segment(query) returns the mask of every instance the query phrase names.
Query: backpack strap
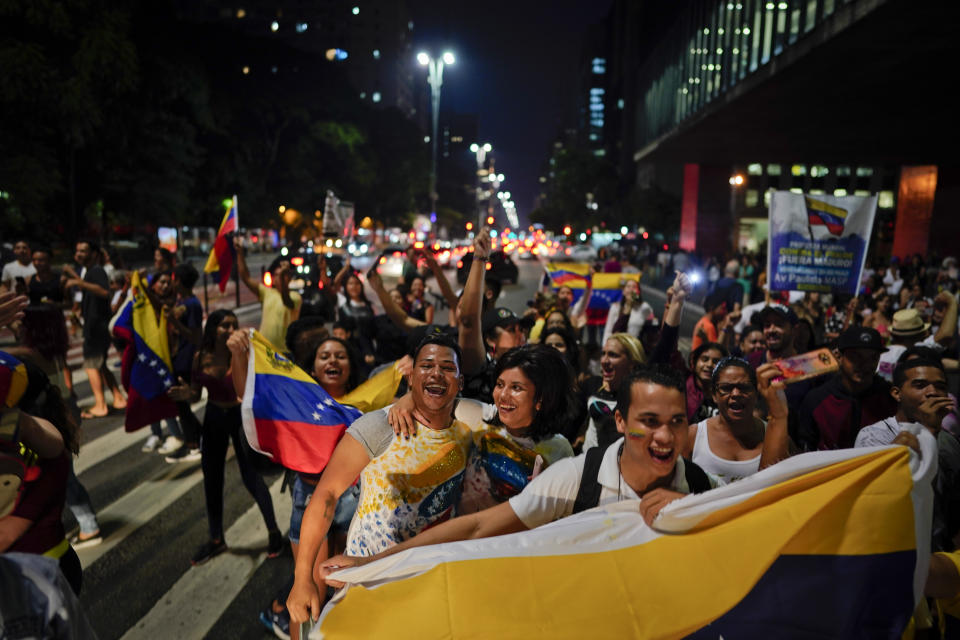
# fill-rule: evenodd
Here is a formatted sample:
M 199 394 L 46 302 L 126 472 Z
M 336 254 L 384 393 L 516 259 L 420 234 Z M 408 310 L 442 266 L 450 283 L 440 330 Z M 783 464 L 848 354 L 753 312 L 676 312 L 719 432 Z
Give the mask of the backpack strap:
M 684 458 L 684 465 L 685 479 L 690 490 L 690 493 L 701 493 L 711 490 L 712 486 L 708 477 L 701 467 L 697 466 L 691 459 Z
M 606 449 L 598 446 L 587 450 L 579 488 L 574 504 L 572 513 L 575 514 L 594 507 L 598 505 L 601 491 L 601 486 L 598 481 L 599 471 Z

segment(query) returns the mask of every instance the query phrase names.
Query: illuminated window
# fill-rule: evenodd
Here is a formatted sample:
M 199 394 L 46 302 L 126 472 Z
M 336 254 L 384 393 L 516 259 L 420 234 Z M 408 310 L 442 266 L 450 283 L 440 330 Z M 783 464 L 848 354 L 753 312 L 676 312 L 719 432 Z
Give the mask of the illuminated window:
M 893 191 L 880 191 L 878 195 L 878 206 L 881 208 L 889 209 L 894 207 L 894 195 Z
M 869 167 L 857 167 L 856 172 L 856 177 L 869 177 L 873 175 L 873 169 Z
M 803 192 L 802 188 L 795 187 L 788 190 L 792 193 L 798 194 L 802 194 Z
M 748 165 L 747 171 L 748 175 L 763 175 L 763 165 L 759 163 L 753 163 Z
M 837 176 L 851 176 L 851 170 L 849 166 L 842 165 L 838 166 L 836 170 Z
M 304 22 L 300 22 L 295 24 L 295 29 L 297 33 L 304 33 L 308 28 L 308 24 Z
M 829 174 L 829 170 L 827 167 L 820 165 L 813 165 L 810 169 L 810 175 L 815 178 L 819 177 L 823 177 Z
M 617 108 L 619 109 L 623 109 L 625 105 L 625 103 L 623 99 L 622 98 L 617 100 Z
M 381 55 L 380 50 L 378 49 L 374 49 L 372 53 L 374 59 L 375 59 L 379 60 Z
M 867 197 L 871 195 L 871 192 L 868 190 L 859 190 L 859 189 L 854 191 L 854 195 L 856 196 Z
M 245 9 L 241 8 L 236 10 L 236 18 L 241 19 L 245 17 L 246 13 Z
M 847 190 L 842 188 L 839 188 L 834 190 L 833 195 L 836 196 L 840 197 L 847 196 L 848 194 Z
M 767 167 L 767 175 L 773 176 L 777 176 L 781 175 L 781 166 L 778 164 L 768 164 Z
M 822 189 L 810 189 L 808 193 L 811 195 L 825 195 L 825 191 Z
M 791 174 L 794 176 L 803 176 L 807 174 L 807 169 L 805 165 L 795 164 L 791 166 Z
M 373 92 L 372 97 L 372 101 L 375 103 L 379 103 L 381 100 L 381 96 L 380 92 Z
M 745 193 L 745 207 L 756 207 L 759 202 L 759 191 L 755 189 L 747 189 Z
M 768 189 L 768 190 L 764 192 L 764 206 L 768 207 L 770 206 L 771 198 L 773 191 L 773 189 Z

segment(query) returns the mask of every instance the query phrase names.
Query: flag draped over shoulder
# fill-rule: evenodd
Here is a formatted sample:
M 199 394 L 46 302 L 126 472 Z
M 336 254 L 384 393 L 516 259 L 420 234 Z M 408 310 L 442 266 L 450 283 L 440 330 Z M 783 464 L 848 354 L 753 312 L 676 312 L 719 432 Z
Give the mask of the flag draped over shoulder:
M 235 251 L 230 234 L 236 232 L 238 228 L 237 207 L 237 197 L 234 196 L 230 207 L 224 215 L 211 251 L 204 269 L 206 273 L 214 273 L 214 279 L 218 284 L 221 293 L 224 291 L 231 274 L 235 260 Z
M 380 409 L 392 403 L 403 376 L 394 362 L 372 377 L 365 381 L 343 397 L 336 399 L 339 403 L 353 407 L 364 413 Z
M 24 364 L 14 357 L 4 351 L 0 351 L 0 405 L 4 408 L 12 408 L 18 403 L 28 385 L 28 375 Z
M 533 530 L 512 535 L 411 549 L 374 563 L 332 574 L 350 585 L 327 606 L 310 638 L 602 637 L 607 638 L 899 638 L 921 596 L 929 559 L 932 489 L 937 453 L 933 436 L 918 430 L 922 457 L 897 446 L 810 453 L 791 458 L 746 479 L 669 504 L 651 529 L 639 516 L 637 500 L 592 509 Z M 390 611 L 389 616 L 370 616 L 369 611 Z
M 165 394 L 176 382 L 172 369 L 171 357 L 168 340 L 166 312 L 157 313 L 145 292 L 147 285 L 141 278 L 139 272 L 133 270 L 129 296 L 110 323 L 111 334 L 128 342 L 122 357 L 121 380 L 128 393 L 128 399 L 125 420 L 125 430 L 130 432 L 163 419 L 176 417 L 177 413 L 176 404 Z
M 258 332 L 252 331 L 251 336 L 247 378 L 241 409 L 244 432 L 251 447 L 284 467 L 300 472 L 314 474 L 322 472 L 337 444 L 348 426 L 361 415 L 358 410 L 339 404 L 314 380 L 287 357 L 279 352 Z

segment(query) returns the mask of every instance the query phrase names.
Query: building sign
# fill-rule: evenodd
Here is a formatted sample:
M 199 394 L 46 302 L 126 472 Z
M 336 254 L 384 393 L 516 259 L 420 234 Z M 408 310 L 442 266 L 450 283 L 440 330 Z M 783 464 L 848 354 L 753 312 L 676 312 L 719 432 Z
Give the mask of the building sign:
M 769 287 L 771 291 L 802 291 L 857 294 L 876 212 L 877 197 L 811 195 L 780 191 L 772 193 L 769 216 L 770 222 L 768 260 Z

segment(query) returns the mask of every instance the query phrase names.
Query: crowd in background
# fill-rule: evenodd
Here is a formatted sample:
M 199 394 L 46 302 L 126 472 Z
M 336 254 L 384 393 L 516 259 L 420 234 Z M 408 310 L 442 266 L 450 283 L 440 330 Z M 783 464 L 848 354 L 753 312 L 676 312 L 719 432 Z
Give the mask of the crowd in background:
M 745 254 L 702 261 L 690 255 L 625 246 L 602 248 L 589 272 L 636 274 L 644 278 L 623 278 L 619 299 L 600 315 L 588 306 L 591 290 L 543 283 L 525 309 L 511 309 L 501 303 L 502 284 L 484 271 L 491 240 L 484 229 L 473 241 L 473 264 L 459 293 L 429 251 L 411 251 L 399 281 L 388 286 L 375 268 L 360 274 L 347 259 L 338 273 L 324 273 L 322 290 L 336 310 L 334 319 L 301 315 L 302 297 L 291 289 L 292 268 L 283 258 L 270 265 L 270 287 L 250 273 L 240 241 L 235 242 L 239 280 L 262 305 L 258 332 L 312 377 L 335 400 L 342 400 L 378 373 L 394 367 L 404 375 L 391 406 L 367 406 L 338 443 L 322 474 L 290 473 L 293 512 L 287 533 L 297 571 L 258 616 L 279 637 L 297 637 L 297 624 L 317 615 L 328 591 L 323 578 L 334 570 L 417 545 L 522 531 L 596 505 L 637 498 L 649 523 L 673 499 L 738 480 L 799 452 L 896 443 L 916 446 L 902 425 L 919 423 L 938 439 L 939 470 L 934 487 L 933 551 L 944 553 L 933 564 L 927 594 L 942 597 L 960 592 L 955 563 L 960 531 L 960 432 L 955 392 L 958 353 L 957 260 L 922 256 L 869 263 L 857 296 L 768 291 L 763 255 Z M 7 404 L 19 408 L 19 441 L 40 473 L 25 483 L 14 510 L 0 519 L 0 551 L 53 555 L 74 591 L 79 591 L 82 573 L 74 547 L 101 541 L 94 508 L 71 468 L 81 423 L 126 408 L 125 379 L 117 380 L 107 360 L 111 347 L 136 355 L 137 344 L 119 342 L 109 323 L 126 299 L 131 280 L 94 241 L 77 242 L 73 262 L 54 270 L 50 250 L 21 241 L 14 244 L 14 259 L 3 267 L 0 325 L 11 327 L 17 341 L 2 357 L 25 365 L 28 391 Z M 201 461 L 210 533 L 192 559 L 200 565 L 227 549 L 223 518 L 226 451 L 232 442 L 244 486 L 258 505 L 268 532 L 267 551 L 272 558 L 284 550 L 283 534 L 240 417 L 250 337 L 231 310 L 204 311 L 194 292 L 197 269 L 158 248 L 153 267 L 143 270 L 149 302 L 166 319 L 175 383 L 168 392 L 178 417 L 156 422 L 143 446 L 175 463 Z M 784 361 L 821 348 L 832 351 L 836 370 L 795 382 L 783 379 Z M 67 359 L 71 335 L 83 338 L 83 368 L 95 402 L 80 412 Z M 661 286 L 666 297 L 659 315 L 644 295 L 642 280 Z M 73 511 L 80 529 L 68 536 L 60 518 L 65 504 Z M 689 334 L 682 319 L 696 301 L 703 310 Z M 428 465 L 434 471 L 407 486 L 398 482 Z M 206 391 L 202 421 L 191 409 Z

